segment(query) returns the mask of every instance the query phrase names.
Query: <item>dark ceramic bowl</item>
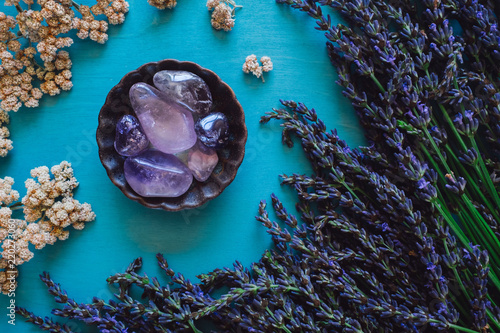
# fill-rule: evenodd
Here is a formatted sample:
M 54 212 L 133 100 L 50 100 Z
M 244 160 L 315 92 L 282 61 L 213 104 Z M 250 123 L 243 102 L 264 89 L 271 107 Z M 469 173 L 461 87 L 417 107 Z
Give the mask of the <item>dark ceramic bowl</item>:
M 197 207 L 216 197 L 232 182 L 243 159 L 247 134 L 243 110 L 231 88 L 226 84 L 213 72 L 194 63 L 168 59 L 157 62 L 148 63 L 125 75 L 119 83 L 111 89 L 99 114 L 99 121 L 96 135 L 100 159 L 111 181 L 129 198 L 138 202 L 147 207 L 175 211 Z M 207 84 L 210 89 L 213 100 L 213 110 L 224 113 L 228 119 L 230 131 L 229 143 L 226 147 L 217 151 L 219 159 L 218 163 L 210 177 L 204 182 L 200 182 L 194 179 L 190 189 L 180 197 L 169 198 L 163 197 L 143 197 L 137 194 L 126 182 L 123 169 L 125 158 L 117 153 L 114 147 L 115 125 L 120 118 L 127 114 L 134 114 L 129 98 L 129 90 L 134 83 L 143 82 L 153 85 L 153 77 L 155 73 L 162 70 L 182 70 L 191 72 L 202 78 Z

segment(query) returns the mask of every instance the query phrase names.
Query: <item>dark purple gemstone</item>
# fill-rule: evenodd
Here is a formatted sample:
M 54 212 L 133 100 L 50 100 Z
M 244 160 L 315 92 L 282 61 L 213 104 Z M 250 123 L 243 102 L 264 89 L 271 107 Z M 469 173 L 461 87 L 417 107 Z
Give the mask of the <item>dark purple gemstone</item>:
M 228 122 L 226 116 L 221 113 L 218 112 L 209 114 L 205 117 L 198 120 L 195 125 L 195 130 L 199 140 L 203 143 L 208 147 L 213 148 L 220 148 L 224 147 L 227 143 L 229 137 Z
M 125 156 L 134 156 L 138 154 L 147 148 L 149 144 L 149 141 L 139 123 L 138 119 L 131 115 L 125 115 L 120 119 L 116 125 L 116 133 L 114 145 L 116 150 L 120 155 Z

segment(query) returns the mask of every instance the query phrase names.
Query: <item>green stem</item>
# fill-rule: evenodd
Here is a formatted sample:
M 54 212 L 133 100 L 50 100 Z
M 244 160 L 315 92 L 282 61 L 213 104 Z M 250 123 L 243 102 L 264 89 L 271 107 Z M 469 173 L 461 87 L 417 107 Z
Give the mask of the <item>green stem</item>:
M 487 309 L 487 314 L 490 319 L 491 319 L 491 323 L 498 329 L 500 329 L 500 323 L 496 318 L 496 316 L 490 311 L 492 310 Z
M 464 246 L 471 250 L 469 245 L 470 241 L 466 236 L 453 218 L 450 214 L 448 210 L 442 207 L 445 207 L 444 203 L 441 198 L 440 200 L 435 200 L 434 205 L 445 219 L 448 225 Z M 439 178 L 445 183 L 444 177 L 436 164 L 431 157 L 429 152 L 423 147 L 422 151 L 427 155 L 428 159 L 434 167 L 438 173 Z M 484 222 L 487 225 L 486 223 L 478 211 L 473 206 L 468 197 L 463 195 L 464 201 L 471 203 L 468 206 L 470 212 L 475 216 L 479 216 Z M 476 228 L 476 223 L 467 223 L 467 219 L 462 219 L 464 226 L 469 230 L 469 235 L 473 236 L 474 234 L 468 229 L 469 224 L 472 228 Z M 491 251 L 496 247 L 491 245 L 487 247 Z M 484 241 L 482 242 L 475 241 L 474 243 L 478 244 L 484 243 Z M 466 210 L 462 210 L 462 214 L 467 214 L 468 217 Z M 469 217 L 470 221 L 476 221 L 471 217 Z M 495 273 L 490 270 L 491 276 Z M 493 253 L 498 252 L 496 251 L 491 252 L 493 258 Z M 492 230 L 488 225 L 488 229 Z M 440 193 L 439 189 L 437 193 Z M 459 206 L 461 204 L 458 202 Z M 500 287 L 498 284 L 497 287 Z
M 449 156 L 456 162 L 455 165 L 460 171 L 462 176 L 463 175 L 466 180 L 468 185 L 471 185 L 474 191 L 480 198 L 482 203 L 484 203 L 497 221 L 500 221 L 500 216 L 496 213 L 496 209 L 492 205 L 490 202 L 484 195 L 476 183 L 476 182 L 467 171 L 460 162 L 449 145 L 446 145 L 445 147 Z
M 474 226 L 473 221 L 464 209 L 461 209 L 458 213 L 459 219 L 463 222 L 463 226 L 465 229 L 466 234 L 470 236 L 470 241 L 475 244 L 479 244 L 480 234 L 476 233 L 477 229 L 472 227 L 472 231 L 470 227 L 470 226 Z M 461 206 L 459 201 L 457 200 L 454 202 Z
M 467 147 L 465 143 L 462 138 L 458 132 L 446 110 L 443 106 L 444 105 L 439 104 L 439 108 L 441 109 L 443 117 L 444 117 L 450 128 L 454 134 L 455 137 L 459 143 L 463 151 L 465 152 L 467 151 Z
M 452 172 L 447 163 L 439 148 L 430 134 L 427 128 L 423 128 L 422 130 L 425 135 L 429 141 L 432 147 L 439 158 L 441 162 L 445 168 L 447 173 L 452 173 Z
M 17 202 L 13 204 L 7 207 L 12 210 L 16 210 L 24 208 L 24 204 L 23 206 L 22 202 Z
M 75 7 L 78 12 L 80 12 L 80 5 L 73 0 L 71 0 L 72 5 Z
M 480 222 L 482 226 L 482 230 L 483 232 L 481 234 L 485 236 L 489 235 L 488 239 L 492 241 L 494 246 L 493 248 L 495 251 L 489 255 L 493 256 L 500 256 L 499 249 L 500 251 L 500 242 L 493 231 L 480 214 L 475 208 L 470 200 L 467 196 L 464 195 L 462 196 L 467 207 L 476 218 L 476 221 Z M 486 232 L 485 234 L 484 232 L 485 230 Z
M 472 144 L 474 148 L 478 154 L 478 163 L 481 170 L 480 174 L 482 174 L 482 178 L 497 206 L 498 207 L 500 207 L 500 198 L 497 192 L 489 174 L 486 168 L 486 166 L 483 159 L 476 141 L 472 136 L 470 139 Z
M 380 82 L 375 76 L 373 73 L 370 76 L 370 77 L 377 86 L 382 93 L 386 92 L 385 88 L 384 88 Z
M 192 319 L 189 319 L 188 324 L 189 322 L 189 325 L 193 331 L 195 333 L 204 333 L 196 328 Z
M 282 325 L 278 328 L 280 328 L 286 332 L 287 333 L 293 333 L 287 328 L 285 327 L 287 326 Z M 270 307 L 266 307 L 266 310 L 270 315 L 274 320 L 275 318 L 273 312 L 268 308 Z
M 480 244 L 487 250 L 489 254 L 494 252 L 491 247 L 491 244 L 487 243 L 483 240 L 483 234 L 477 231 L 475 221 L 463 208 L 459 215 L 461 219 L 464 223 L 463 224 L 466 229 L 468 235 L 472 236 L 471 241 L 475 244 Z M 500 258 L 494 255 L 490 255 L 491 269 L 496 271 L 500 264 Z M 494 272 L 497 273 L 499 272 Z
M 500 243 L 491 229 L 490 226 L 486 223 L 481 215 L 473 205 L 470 199 L 465 195 L 461 195 L 466 205 L 469 210 L 477 220 L 481 223 L 485 230 L 489 235 L 488 240 L 492 241 L 496 245 L 491 248 L 497 250 L 490 254 L 495 255 L 498 253 L 498 249 L 500 249 Z M 452 172 L 438 147 L 430 134 L 426 128 L 424 128 L 423 131 L 427 138 L 430 142 L 435 152 L 438 156 L 441 162 L 446 169 L 447 172 L 451 174 Z M 449 223 L 451 228 L 453 226 L 454 231 L 457 232 L 461 229 L 454 222 Z M 462 242 L 468 239 L 462 234 L 457 234 Z M 444 211 L 443 207 L 439 207 L 440 211 Z
M 467 290 L 463 284 L 463 282 L 458 273 L 456 266 L 452 266 L 451 268 L 453 272 L 455 278 L 460 287 L 460 288 L 462 292 L 464 296 L 465 294 L 466 299 L 469 299 L 469 294 Z M 455 305 L 459 310 L 461 314 L 468 315 L 468 312 L 464 310 L 460 301 L 457 301 L 453 303 L 455 304 Z M 445 250 L 448 257 L 450 256 L 450 253 L 448 245 L 446 239 L 443 241 Z
M 470 329 L 460 326 L 454 324 L 448 323 L 447 325 L 451 328 L 452 328 L 458 331 L 465 332 L 474 333 L 478 333 L 478 331 Z M 440 323 L 439 322 L 438 320 L 431 319 L 430 322 Z
M 447 222 L 448 225 L 461 242 L 467 249 L 471 250 L 469 243 L 471 243 L 470 242 L 463 232 L 458 226 L 451 216 L 449 212 L 441 206 L 441 203 L 437 201 L 439 200 L 435 200 L 432 202 L 438 211 L 440 212 Z

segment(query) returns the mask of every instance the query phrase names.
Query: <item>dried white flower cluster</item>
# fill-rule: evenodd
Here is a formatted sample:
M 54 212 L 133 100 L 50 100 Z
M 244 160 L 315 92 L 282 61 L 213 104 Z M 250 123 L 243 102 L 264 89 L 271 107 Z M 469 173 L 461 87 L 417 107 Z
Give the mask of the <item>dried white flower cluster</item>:
M 265 82 L 263 75 L 263 72 L 270 72 L 273 68 L 273 64 L 270 57 L 266 56 L 261 57 L 260 62 L 262 63 L 262 67 L 259 63 L 256 55 L 253 54 L 246 57 L 245 63 L 243 65 L 243 72 L 247 73 L 251 73 L 258 78 L 262 78 L 262 81 Z
M 211 18 L 211 26 L 217 30 L 231 31 L 234 26 L 235 22 L 234 16 L 236 8 L 239 8 L 243 6 L 236 5 L 234 1 L 230 0 L 208 0 L 206 5 L 209 11 L 212 11 Z
M 41 98 L 45 94 L 52 96 L 59 94 L 62 90 L 70 90 L 73 85 L 71 81 L 72 74 L 70 70 L 72 65 L 68 52 L 60 50 L 73 44 L 73 39 L 64 35 L 73 30 L 77 30 L 77 36 L 82 39 L 89 38 L 99 43 L 105 43 L 109 37 L 106 33 L 109 24 L 103 20 L 96 20 L 95 15 L 105 14 L 110 24 L 119 24 L 123 22 L 129 6 L 125 0 L 98 0 L 94 6 L 90 7 L 76 4 L 73 0 L 39 0 L 35 3 L 31 0 L 23 0 L 28 8 L 23 10 L 20 0 L 6 0 L 5 5 L 14 6 L 18 12 L 16 17 L 9 16 L 0 11 L 0 112 L 18 111 L 21 106 L 32 107 L 37 107 Z M 0 132 L 0 156 L 4 156 L 11 147 L 11 142 L 6 140 L 8 133 L 2 128 Z M 1 120 L 6 117 L 0 113 L 0 127 L 8 122 Z M 38 10 L 31 9 L 35 4 Z M 76 17 L 79 13 L 82 18 Z
M 4 111 L 0 109 L 0 157 L 4 157 L 7 155 L 8 151 L 12 149 L 13 148 L 12 143 L 12 142 L 9 138 L 10 134 L 8 129 L 5 125 L 9 123 L 9 118 L 8 114 Z
M 121 0 L 97 0 L 97 3 L 90 8 L 94 15 L 99 15 L 104 14 L 107 18 L 110 24 L 116 25 L 123 23 L 125 19 L 125 15 L 129 10 L 129 5 L 127 1 Z M 80 10 L 83 18 L 83 14 L 80 5 Z M 104 21 L 98 21 L 101 22 L 106 22 Z
M 177 1 L 175 0 L 148 0 L 148 2 L 150 5 L 155 7 L 161 10 L 166 9 L 170 9 L 174 8 L 177 4 Z
M 66 240 L 69 235 L 69 231 L 65 229 L 71 225 L 74 229 L 82 230 L 87 222 L 94 221 L 95 215 L 89 204 L 80 202 L 73 198 L 73 191 L 78 185 L 70 163 L 64 161 L 60 164 L 53 166 L 50 171 L 54 177 L 49 174 L 49 169 L 44 166 L 31 170 L 31 178 L 25 181 L 27 193 L 19 203 L 19 193 L 11 188 L 15 180 L 9 177 L 0 180 L 0 239 L 2 249 L 0 263 L 0 269 L 6 269 L 0 272 L 0 291 L 6 293 L 10 284 L 7 278 L 7 262 L 13 261 L 14 266 L 18 266 L 32 259 L 34 254 L 29 247 L 31 243 L 35 249 L 41 249 L 48 244 L 52 245 L 58 240 Z M 12 219 L 13 210 L 23 207 L 24 219 Z

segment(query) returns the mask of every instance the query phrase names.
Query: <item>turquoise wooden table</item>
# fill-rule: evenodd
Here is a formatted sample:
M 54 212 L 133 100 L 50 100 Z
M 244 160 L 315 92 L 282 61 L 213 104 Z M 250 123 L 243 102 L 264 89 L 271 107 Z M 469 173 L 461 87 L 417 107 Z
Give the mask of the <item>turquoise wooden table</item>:
M 237 3 L 244 7 L 237 11 L 235 28 L 230 32 L 216 31 L 210 26 L 210 16 L 204 1 L 180 0 L 174 10 L 160 11 L 148 5 L 146 0 L 132 0 L 124 25 L 109 27 L 109 41 L 104 45 L 77 39 L 68 50 L 73 62 L 73 89 L 56 97 L 44 97 L 39 108 L 33 109 L 22 108 L 17 114 L 11 113 L 11 135 L 15 147 L 6 158 L 0 160 L 0 177 L 11 176 L 16 180 L 15 188 L 24 196 L 24 180 L 29 177 L 29 170 L 38 166 L 59 164 L 63 159 L 71 162 L 80 185 L 75 196 L 79 201 L 90 203 L 98 218 L 81 231 L 72 230 L 69 239 L 35 252 L 35 258 L 20 267 L 19 283 L 15 298 L 16 305 L 26 307 L 41 316 L 50 316 L 50 310 L 58 305 L 48 294 L 38 275 L 46 270 L 78 302 L 89 302 L 93 296 L 110 299 L 115 289 L 104 281 L 112 274 L 123 271 L 134 258 L 144 257 L 143 271 L 152 276 L 162 275 L 155 261 L 155 253 L 162 252 L 173 269 L 196 281 L 196 275 L 208 272 L 218 267 L 231 266 L 236 259 L 246 265 L 258 260 L 265 249 L 273 246 L 263 227 L 254 219 L 260 199 L 269 199 L 271 193 L 277 194 L 292 211 L 296 194 L 289 188 L 280 186 L 278 175 L 282 173 L 310 173 L 310 168 L 299 145 L 291 149 L 281 144 L 281 132 L 278 123 L 259 125 L 259 117 L 274 107 L 280 107 L 279 99 L 294 99 L 316 109 L 329 128 L 336 128 L 340 136 L 352 146 L 364 144 L 363 136 L 350 104 L 335 84 L 336 74 L 328 59 L 323 35 L 314 29 L 314 22 L 303 14 L 269 0 L 261 1 L 241 0 Z M 176 213 L 148 209 L 126 198 L 109 180 L 99 160 L 95 136 L 98 114 L 108 92 L 127 73 L 145 63 L 167 58 L 194 62 L 217 73 L 234 91 L 245 112 L 248 135 L 245 158 L 233 183 L 218 197 L 200 208 Z M 274 63 L 274 71 L 267 73 L 265 82 L 241 71 L 246 56 L 253 53 L 258 56 L 269 55 Z M 18 317 L 15 326 L 7 324 L 9 297 L 0 295 L 0 332 L 37 332 L 37 328 Z M 2 6 L 4 13 L 15 15 L 15 8 Z M 70 324 L 77 331 L 86 332 L 91 330 Z

